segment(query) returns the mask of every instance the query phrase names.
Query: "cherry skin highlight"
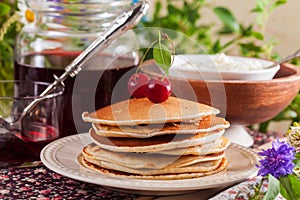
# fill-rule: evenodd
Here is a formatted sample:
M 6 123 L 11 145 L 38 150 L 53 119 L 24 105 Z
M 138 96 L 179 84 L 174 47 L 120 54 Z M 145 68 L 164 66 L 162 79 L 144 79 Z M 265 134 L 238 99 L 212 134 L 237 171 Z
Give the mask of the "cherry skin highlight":
M 170 96 L 172 92 L 171 85 L 170 81 L 166 78 L 162 79 L 164 80 L 158 79 L 150 79 L 147 86 L 145 90 L 146 96 L 148 99 L 154 103 L 161 103 L 167 100 L 169 96 Z
M 148 75 L 141 73 L 136 73 L 131 76 L 128 82 L 128 83 L 127 87 L 129 92 L 131 96 L 137 98 L 141 98 L 146 97 L 145 90 L 150 79 Z

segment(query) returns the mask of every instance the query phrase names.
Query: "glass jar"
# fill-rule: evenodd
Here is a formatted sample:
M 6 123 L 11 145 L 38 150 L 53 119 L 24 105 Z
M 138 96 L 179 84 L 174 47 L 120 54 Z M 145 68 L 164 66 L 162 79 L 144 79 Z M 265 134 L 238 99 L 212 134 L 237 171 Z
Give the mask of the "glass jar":
M 117 15 L 133 2 L 129 0 L 46 0 L 25 0 L 26 4 L 34 13 L 34 21 L 25 25 L 17 38 L 15 49 L 15 80 L 23 80 L 53 82 L 54 80 L 53 74 L 59 76 L 63 73 L 66 66 L 83 50 L 106 30 Z M 81 118 L 81 113 L 85 111 L 92 111 L 101 107 L 111 104 L 113 90 L 115 86 L 121 80 L 126 81 L 122 76 L 128 76 L 134 72 L 133 68 L 138 62 L 137 50 L 138 48 L 138 41 L 134 32 L 129 30 L 102 52 L 90 61 L 75 78 L 70 78 L 65 81 L 66 88 L 64 96 L 63 122 L 62 135 L 70 135 L 79 132 L 86 132 L 90 126 L 85 124 Z M 118 101 L 128 98 L 126 84 L 124 81 L 124 88 L 119 93 L 114 101 Z

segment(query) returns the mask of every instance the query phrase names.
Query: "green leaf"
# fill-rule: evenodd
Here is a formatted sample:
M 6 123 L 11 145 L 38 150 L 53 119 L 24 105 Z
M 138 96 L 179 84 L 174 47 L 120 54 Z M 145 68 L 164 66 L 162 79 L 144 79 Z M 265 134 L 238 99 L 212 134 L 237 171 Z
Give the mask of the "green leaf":
M 222 51 L 222 49 L 220 40 L 217 40 L 213 45 L 212 49 L 210 53 L 218 53 Z
M 269 121 L 265 121 L 267 122 L 264 122 L 260 124 L 259 125 L 259 130 L 258 128 L 259 132 L 263 133 L 266 133 L 270 122 Z
M 287 198 L 288 196 L 288 194 L 286 190 L 282 184 L 281 183 L 280 188 L 281 188 L 280 193 L 284 198 Z
M 260 0 L 256 0 L 256 8 L 254 8 L 260 11 L 263 11 L 265 8 L 265 3 L 264 2 Z
M 179 10 L 173 5 L 169 4 L 167 7 L 168 13 L 172 15 L 178 15 L 183 14 L 179 11 L 181 10 Z
M 293 191 L 294 191 L 297 198 L 298 199 L 300 199 L 300 180 L 297 179 L 296 176 L 292 175 L 289 175 L 288 177 L 290 181 Z
M 298 190 L 299 190 L 300 184 L 296 177 L 292 175 L 287 175 L 289 176 L 280 177 L 280 182 L 282 186 L 282 193 L 281 191 L 282 196 L 286 198 L 286 199 L 293 200 L 299 200 L 300 198 L 300 194 Z
M 276 7 L 284 4 L 288 1 L 286 0 L 279 0 L 274 3 L 274 7 Z
M 184 5 L 185 17 L 186 15 L 187 19 L 190 23 L 194 23 L 194 22 L 199 20 L 200 18 L 199 9 L 200 11 L 201 6 L 202 5 L 198 3 L 194 4 L 185 2 Z
M 156 62 L 163 70 L 167 75 L 169 74 L 169 70 L 171 63 L 171 53 L 168 47 L 163 44 L 160 42 L 154 46 L 153 51 L 153 57 Z
M 157 19 L 158 17 L 159 19 L 159 14 L 161 10 L 162 6 L 160 1 L 156 1 L 155 7 L 153 15 L 153 18 Z
M 268 190 L 263 199 L 266 200 L 272 200 L 276 198 L 280 192 L 280 184 L 279 180 L 274 177 L 275 176 L 269 175 L 268 178 Z
M 253 9 L 252 8 L 251 12 L 256 13 L 254 12 L 258 13 L 263 11 L 261 8 L 257 7 Z
M 248 55 L 250 53 L 255 53 L 262 52 L 263 50 L 261 46 L 258 46 L 252 42 L 248 43 L 240 43 L 239 45 L 241 49 L 241 51 L 245 54 L 243 55 Z
M 253 35 L 256 39 L 260 40 L 263 40 L 264 39 L 264 35 L 258 32 L 252 32 L 252 37 Z
M 225 27 L 231 30 L 233 31 L 231 32 L 238 32 L 240 29 L 239 24 L 236 20 L 234 16 L 232 14 L 227 8 L 221 7 L 215 7 L 213 10 L 214 12 L 223 23 Z
M 220 29 L 218 33 L 224 35 L 232 34 L 235 32 L 231 31 L 233 30 L 225 26 L 221 29 Z
M 8 14 L 10 12 L 11 8 L 10 6 L 4 3 L 0 2 L 0 16 L 4 16 Z
M 296 159 L 294 160 L 293 161 L 294 165 L 295 163 L 295 168 L 300 168 L 300 159 Z

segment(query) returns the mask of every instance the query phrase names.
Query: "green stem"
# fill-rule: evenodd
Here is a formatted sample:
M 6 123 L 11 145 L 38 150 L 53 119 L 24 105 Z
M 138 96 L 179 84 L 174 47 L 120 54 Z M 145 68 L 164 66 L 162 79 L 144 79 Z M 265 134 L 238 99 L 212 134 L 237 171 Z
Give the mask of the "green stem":
M 164 33 L 163 38 L 164 39 L 165 39 L 170 43 L 172 51 L 172 58 L 170 66 L 172 66 L 174 62 L 175 56 L 175 46 L 173 42 L 166 33 L 165 35 Z M 167 76 L 166 72 L 162 78 L 162 80 Z
M 155 42 L 152 42 L 149 48 L 148 47 L 144 54 L 142 58 L 140 60 L 138 64 L 138 66 L 136 70 L 136 72 L 137 74 L 139 70 L 141 66 L 141 65 L 148 54 L 150 50 L 157 42 L 158 41 L 153 41 Z
M 175 46 L 173 42 L 169 37 L 167 34 L 160 35 L 162 34 L 159 31 L 159 36 L 158 40 L 155 41 L 151 43 L 149 49 L 148 47 L 144 54 L 142 58 L 140 60 L 138 64 L 138 66 L 135 73 L 138 73 L 143 62 L 150 51 L 151 48 L 157 43 L 162 43 L 162 40 L 166 39 L 171 45 L 172 51 L 172 55 L 173 55 L 171 63 L 171 67 L 174 61 L 175 53 Z M 162 80 L 168 75 L 166 74 L 164 74 L 162 78 Z
M 174 61 L 175 55 L 175 46 L 173 42 L 168 36 L 169 35 L 165 35 L 166 39 L 168 40 L 171 45 L 172 52 L 173 58 L 172 56 L 171 66 L 172 66 Z
M 15 13 L 10 17 L 9 17 L 7 21 L 3 24 L 1 29 L 0 30 L 0 41 L 3 41 L 4 37 L 8 30 L 11 25 L 19 20 L 19 15 L 16 13 Z
M 260 195 L 260 191 L 263 184 L 263 182 L 267 179 L 264 177 L 263 176 L 259 184 L 255 186 L 254 191 L 254 192 L 253 196 L 250 196 L 250 193 L 248 196 L 249 200 L 257 200 L 261 199 Z
M 238 37 L 234 38 L 223 45 L 220 49 L 222 51 L 223 51 L 230 46 L 238 41 L 242 39 L 242 36 L 236 36 Z
M 267 131 L 270 121 L 268 121 L 261 123 L 259 126 L 259 132 L 263 133 L 267 132 Z

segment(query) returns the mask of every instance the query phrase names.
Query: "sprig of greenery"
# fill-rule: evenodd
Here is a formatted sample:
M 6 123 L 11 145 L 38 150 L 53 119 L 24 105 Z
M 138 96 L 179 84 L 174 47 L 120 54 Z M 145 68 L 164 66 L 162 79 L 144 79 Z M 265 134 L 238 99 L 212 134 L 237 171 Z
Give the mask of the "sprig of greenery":
M 18 21 L 19 17 L 16 13 L 17 5 L 17 1 L 4 0 L 0 2 L 0 80 L 12 80 L 14 77 L 14 44 L 16 35 L 20 31 L 21 25 Z M 9 111 L 12 102 L 7 99 L 4 99 L 1 101 L 0 116 L 5 117 L 10 114 Z M 0 96 L 13 96 L 13 84 L 6 85 L 2 84 L 0 88 Z
M 271 13 L 278 7 L 286 3 L 288 1 L 286 0 L 256 0 L 256 5 L 254 9 L 252 9 L 252 12 L 257 14 L 256 21 L 259 26 L 263 29 L 265 28 L 266 21 L 267 21 Z
M 0 78 L 1 80 L 8 79 L 13 79 L 13 72 L 14 44 L 16 36 L 20 30 L 21 26 L 21 25 L 18 21 L 19 17 L 16 13 L 17 5 L 17 1 L 11 1 L 5 0 L 1 2 L 0 3 Z
M 246 25 L 238 21 L 232 12 L 228 8 L 219 6 L 213 7 L 208 4 L 206 0 L 184 0 L 180 3 L 178 1 L 166 0 L 167 6 L 165 12 L 162 1 L 156 1 L 153 17 L 150 21 L 146 21 L 142 23 L 145 27 L 162 27 L 183 33 L 184 33 L 189 37 L 193 38 L 206 49 L 206 53 L 213 54 L 223 52 L 228 53 L 238 49 L 238 53 L 244 56 L 260 57 L 272 59 L 277 58 L 277 54 L 270 54 L 277 43 L 274 39 L 267 41 L 265 41 L 263 24 L 265 23 L 267 18 L 273 10 L 287 1 L 283 0 L 262 0 L 264 1 L 257 0 L 257 4 L 255 8 L 251 10 L 251 14 L 256 14 L 257 19 L 250 24 Z M 212 22 L 208 24 L 202 20 L 203 18 L 201 14 L 204 8 L 210 8 L 212 11 L 222 24 L 221 27 L 216 26 L 217 22 Z M 176 48 L 179 53 L 185 53 L 189 52 L 191 44 L 187 44 L 179 49 Z M 232 38 L 228 41 L 227 41 L 228 37 Z
M 299 188 L 300 186 L 300 182 L 295 175 L 291 174 L 285 176 L 278 179 L 271 175 L 268 175 L 267 179 L 268 183 L 268 189 L 266 193 L 264 194 L 260 193 L 260 187 L 262 187 L 262 184 L 258 185 L 256 189 L 257 192 L 252 196 L 248 198 L 251 200 L 261 199 L 266 200 L 274 200 L 280 193 L 285 199 L 292 200 L 299 200 L 300 198 L 300 192 Z
M 281 177 L 278 179 L 271 175 L 268 175 L 267 179 L 268 185 L 268 189 L 266 193 L 262 193 L 261 190 L 262 185 L 263 187 L 263 182 L 265 181 L 265 177 L 261 179 L 261 183 L 255 188 L 255 193 L 251 196 L 249 196 L 249 200 L 274 200 L 279 194 L 283 197 L 288 200 L 299 200 L 300 198 L 300 193 L 299 189 L 300 185 L 300 182 L 295 175 L 291 174 L 288 175 L 283 177 Z
M 139 62 L 137 70 L 138 71 L 142 65 L 143 62 L 147 59 L 147 60 L 153 58 L 157 65 L 163 70 L 165 74 L 163 78 L 168 75 L 169 75 L 169 69 L 172 65 L 174 58 L 175 53 L 175 49 L 173 41 L 171 40 L 167 34 L 163 33 L 163 35 L 160 30 L 158 33 L 158 39 L 153 42 L 152 43 L 146 50 Z M 168 41 L 169 45 L 165 44 L 164 41 Z M 152 53 L 150 56 L 148 54 Z
M 167 75 L 169 75 L 169 69 L 171 66 L 173 62 L 172 55 L 174 56 L 175 54 L 174 45 L 170 38 L 169 38 L 167 34 L 164 34 L 162 37 L 160 32 L 159 31 L 159 36 L 158 43 L 154 46 L 153 51 L 153 57 L 156 62 L 161 68 L 165 73 Z M 173 52 L 171 53 L 170 49 L 164 44 L 162 43 L 162 39 L 165 39 L 171 44 Z
M 205 1 L 201 0 L 195 0 L 191 2 L 185 0 L 183 1 L 178 1 L 166 0 L 166 9 L 162 1 L 156 1 L 153 16 L 151 20 L 146 20 L 139 24 L 140 26 L 145 27 L 161 27 L 180 32 L 185 33 L 187 36 L 195 38 L 197 41 L 201 41 L 201 43 L 205 43 L 205 46 L 211 46 L 211 27 L 214 25 L 198 25 L 197 23 L 201 18 L 201 10 L 205 5 Z M 176 46 L 176 53 L 180 54 L 191 50 L 191 44 L 187 44 L 181 41 L 180 35 L 174 35 L 174 33 L 171 37 L 175 44 L 180 44 L 180 46 Z

